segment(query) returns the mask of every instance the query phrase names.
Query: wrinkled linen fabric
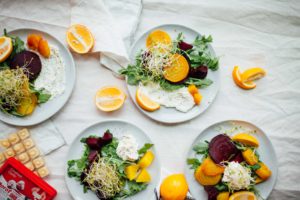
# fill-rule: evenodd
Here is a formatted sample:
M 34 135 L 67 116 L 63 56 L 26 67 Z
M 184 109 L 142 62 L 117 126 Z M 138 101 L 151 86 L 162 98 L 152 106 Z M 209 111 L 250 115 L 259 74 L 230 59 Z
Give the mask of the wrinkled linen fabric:
M 52 118 L 54 123 L 62 133 L 68 145 L 86 127 L 96 122 L 110 118 L 124 119 L 134 123 L 143 128 L 155 144 L 162 166 L 172 172 L 177 173 L 184 172 L 187 151 L 195 138 L 209 125 L 223 120 L 234 119 L 249 121 L 264 130 L 274 145 L 278 160 L 278 178 L 274 189 L 269 198 L 273 200 L 288 200 L 299 199 L 300 195 L 300 134 L 300 66 L 300 1 L 289 1 L 257 0 L 244 2 L 236 0 L 223 1 L 219 0 L 203 1 L 144 0 L 139 25 L 135 34 L 136 39 L 149 29 L 165 23 L 180 24 L 190 27 L 206 35 L 210 34 L 214 37 L 213 47 L 220 59 L 221 87 L 215 101 L 205 113 L 191 121 L 174 125 L 164 125 L 149 119 L 140 112 L 129 98 L 125 102 L 124 107 L 116 112 L 108 113 L 99 112 L 93 103 L 93 98 L 98 88 L 107 85 L 116 85 L 127 91 L 124 81 L 115 78 L 110 70 L 99 66 L 100 54 L 91 54 L 82 56 L 73 54 L 77 68 L 77 82 L 72 97 L 63 110 Z M 9 1 L 1 0 L 0 5 L 0 27 L 14 28 L 29 27 L 41 28 L 65 42 L 65 31 L 71 22 L 69 1 L 56 0 L 52 1 Z M 69 146 L 66 145 L 45 157 L 52 174 L 47 180 L 52 185 L 58 190 L 58 199 L 72 199 L 65 184 L 64 179 L 66 157 Z M 255 66 L 263 67 L 267 72 L 267 76 L 257 82 L 257 89 L 245 91 L 237 87 L 232 80 L 231 73 L 234 65 L 239 65 L 242 70 Z

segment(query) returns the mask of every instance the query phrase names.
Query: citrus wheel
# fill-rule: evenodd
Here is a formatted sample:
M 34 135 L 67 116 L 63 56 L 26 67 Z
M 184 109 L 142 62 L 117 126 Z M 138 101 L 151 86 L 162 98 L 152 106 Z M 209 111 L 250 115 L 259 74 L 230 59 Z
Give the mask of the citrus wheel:
M 1 62 L 5 61 L 11 54 L 13 49 L 13 47 L 11 38 L 5 36 L 1 36 L 3 37 L 0 37 L 0 62 Z
M 243 191 L 239 192 L 237 192 L 233 194 L 229 197 L 229 200 L 257 200 L 257 198 L 253 192 Z
M 251 81 L 245 82 L 242 81 L 242 77 L 238 66 L 235 66 L 232 72 L 232 76 L 235 83 L 235 84 L 239 86 L 240 88 L 245 89 L 247 90 L 252 89 L 256 87 L 256 84 L 255 83 Z
M 117 87 L 113 86 L 106 86 L 108 87 L 104 87 L 98 90 L 95 97 L 95 103 L 98 109 L 102 110 L 103 111 L 108 112 L 117 110 L 121 108 L 126 98 L 126 96 L 124 92 L 122 90 Z
M 94 45 L 94 38 L 92 34 L 88 28 L 86 26 L 78 24 L 75 24 L 68 28 L 67 33 L 66 31 L 67 42 L 70 48 L 75 52 L 80 54 L 84 54 L 90 51 Z
M 157 103 L 153 101 L 147 96 L 144 94 L 143 93 L 139 87 L 136 92 L 136 100 L 139 106 L 143 109 L 147 111 L 150 111 L 151 112 L 159 109 L 160 108 L 160 104 Z

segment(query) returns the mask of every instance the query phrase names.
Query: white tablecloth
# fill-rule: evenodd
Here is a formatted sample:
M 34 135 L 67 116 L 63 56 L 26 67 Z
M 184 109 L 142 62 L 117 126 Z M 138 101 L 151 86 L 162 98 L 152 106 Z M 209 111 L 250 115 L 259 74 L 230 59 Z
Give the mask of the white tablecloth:
M 279 175 L 274 191 L 269 199 L 300 199 L 300 51 L 300 1 L 286 1 L 258 0 L 245 3 L 241 1 L 208 1 L 184 0 L 176 2 L 172 0 L 158 0 L 152 1 L 144 0 L 142 14 L 136 36 L 140 35 L 148 29 L 164 23 L 178 23 L 195 29 L 204 34 L 211 34 L 214 39 L 213 47 L 220 58 L 221 86 L 219 93 L 215 101 L 205 113 L 192 121 L 176 125 L 164 125 L 151 120 L 138 111 L 131 100 L 127 99 L 123 108 L 113 113 L 104 113 L 97 110 L 93 102 L 94 95 L 97 89 L 105 85 L 117 85 L 126 91 L 125 82 L 115 78 L 110 71 L 103 67 L 99 66 L 99 54 L 81 55 L 73 54 L 77 69 L 77 77 L 76 86 L 70 100 L 60 112 L 53 117 L 53 121 L 63 134 L 68 145 L 82 129 L 95 122 L 110 118 L 130 120 L 144 129 L 155 144 L 163 167 L 173 172 L 184 172 L 187 151 L 193 140 L 203 129 L 211 124 L 222 120 L 233 119 L 239 119 L 249 121 L 261 127 L 269 136 L 275 148 L 279 163 Z M 14 3 L 8 0 L 0 0 L 0 29 L 6 28 L 11 29 L 25 27 L 37 27 L 58 37 L 61 41 L 65 41 L 65 31 L 70 23 L 70 5 L 69 1 L 54 0 L 50 1 L 37 1 L 29 4 L 25 0 Z M 58 195 L 57 199 L 64 200 L 72 199 L 69 194 L 64 181 L 65 159 L 69 146 L 65 146 L 45 157 L 52 175 L 46 180 L 58 190 Z M 254 66 L 260 66 L 267 70 L 267 76 L 259 81 L 255 90 L 245 91 L 235 86 L 230 75 L 234 65 L 239 65 L 243 69 Z M 39 17 L 43 17 L 42 24 L 36 22 Z

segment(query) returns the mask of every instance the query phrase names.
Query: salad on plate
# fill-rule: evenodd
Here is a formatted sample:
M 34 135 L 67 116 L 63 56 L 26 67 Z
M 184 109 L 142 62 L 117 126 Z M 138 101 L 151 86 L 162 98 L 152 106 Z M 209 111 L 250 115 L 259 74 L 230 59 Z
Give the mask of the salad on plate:
M 32 114 L 37 106 L 57 97 L 63 93 L 65 89 L 65 65 L 61 55 L 60 54 L 58 47 L 48 43 L 48 42 L 40 33 L 34 33 L 28 34 L 26 43 L 19 36 L 8 34 L 6 30 L 4 30 L 4 34 L 0 38 L 0 111 L 7 114 L 22 117 L 28 116 Z
M 137 85 L 136 96 L 136 103 L 143 109 L 150 112 L 158 110 L 162 106 L 170 108 L 174 108 L 179 111 L 185 113 L 192 109 L 196 105 L 200 105 L 202 98 L 201 89 L 210 86 L 214 82 L 206 77 L 209 72 L 218 70 L 219 63 L 218 58 L 211 53 L 209 45 L 212 41 L 212 36 L 202 36 L 198 35 L 191 44 L 185 41 L 184 33 L 179 33 L 177 37 L 173 39 L 168 33 L 159 29 L 151 32 L 147 37 L 145 43 L 146 48 L 139 51 L 136 55 L 135 62 L 120 70 L 120 74 L 125 75 L 128 85 Z
M 69 177 L 73 178 L 81 183 L 85 193 L 89 190 L 95 193 L 98 198 L 102 200 L 109 199 L 117 200 L 126 198 L 136 194 L 146 189 L 151 180 L 151 176 L 147 169 L 152 163 L 155 157 L 152 151 L 150 150 L 153 145 L 154 144 L 146 143 L 140 148 L 136 141 L 135 137 L 129 134 L 125 134 L 118 138 L 113 136 L 114 135 L 108 130 L 106 130 L 102 137 L 91 135 L 86 138 L 82 138 L 81 142 L 84 146 L 84 151 L 80 159 L 68 160 L 68 167 L 67 172 Z
M 268 180 L 271 176 L 272 172 L 260 157 L 258 150 L 260 145 L 259 140 L 254 136 L 255 132 L 252 133 L 248 132 L 242 132 L 231 136 L 227 133 L 218 134 L 209 141 L 204 141 L 200 142 L 193 147 L 196 157 L 187 159 L 187 163 L 194 171 L 194 177 L 199 184 L 203 186 L 208 196 L 209 200 L 219 199 L 224 200 L 251 199 L 255 200 L 260 198 L 260 194 L 256 187 L 256 185 Z

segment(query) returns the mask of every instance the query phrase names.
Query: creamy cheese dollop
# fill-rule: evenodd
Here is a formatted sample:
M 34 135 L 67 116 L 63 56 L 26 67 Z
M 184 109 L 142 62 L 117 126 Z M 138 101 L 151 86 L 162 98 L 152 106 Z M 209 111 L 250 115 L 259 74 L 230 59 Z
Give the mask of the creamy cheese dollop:
M 146 85 L 140 84 L 140 88 L 143 93 L 153 101 L 158 103 L 166 107 L 173 107 L 179 111 L 184 112 L 188 112 L 195 105 L 193 96 L 188 91 L 187 87 L 185 87 L 172 91 L 166 91 L 161 88 L 158 84 L 152 83 L 150 83 Z
M 243 166 L 237 162 L 231 162 L 226 166 L 222 180 L 222 182 L 223 182 L 227 183 L 229 188 L 233 190 L 238 190 L 245 189 L 249 188 L 249 187 L 254 180 L 253 179 L 251 176 L 251 170 Z
M 124 160 L 134 161 L 138 159 L 138 145 L 135 138 L 131 135 L 123 135 L 119 140 L 119 141 L 116 152 L 117 152 L 117 155 Z
M 41 55 L 40 57 L 42 64 L 42 69 L 38 77 L 34 82 L 35 88 L 39 90 L 43 89 L 50 94 L 51 94 L 51 99 L 55 98 L 57 96 L 62 94 L 65 90 L 65 86 L 66 82 L 65 77 L 65 65 L 61 55 L 58 48 L 54 46 L 50 46 L 50 49 L 51 53 L 49 58 L 45 58 Z

